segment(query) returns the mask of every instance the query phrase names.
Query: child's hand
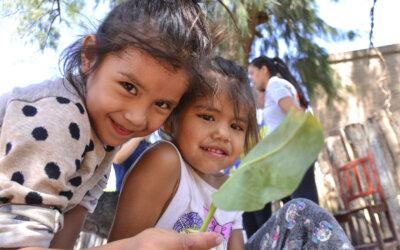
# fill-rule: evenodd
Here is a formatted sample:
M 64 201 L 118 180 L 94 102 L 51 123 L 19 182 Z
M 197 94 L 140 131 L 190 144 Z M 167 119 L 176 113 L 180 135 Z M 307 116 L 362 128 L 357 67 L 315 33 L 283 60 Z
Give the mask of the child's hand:
M 152 228 L 144 231 L 134 237 L 118 241 L 113 242 L 107 245 L 103 245 L 104 249 L 135 249 L 146 250 L 151 249 L 174 250 L 207 250 L 214 247 L 218 246 L 222 241 L 222 236 L 217 233 L 208 232 L 204 233 L 180 234 L 173 230 L 169 229 L 156 228 Z

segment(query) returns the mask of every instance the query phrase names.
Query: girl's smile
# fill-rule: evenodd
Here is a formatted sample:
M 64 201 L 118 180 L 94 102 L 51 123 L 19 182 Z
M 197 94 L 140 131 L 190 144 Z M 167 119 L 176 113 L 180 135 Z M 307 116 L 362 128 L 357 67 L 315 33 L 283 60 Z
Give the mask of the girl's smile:
M 188 85 L 188 77 L 185 69 L 173 69 L 161 64 L 153 58 L 145 53 L 135 48 L 131 47 L 126 49 L 120 53 L 107 55 L 96 70 L 88 74 L 87 85 L 86 106 L 94 128 L 103 143 L 114 146 L 121 145 L 133 137 L 137 137 L 149 135 L 160 127 L 178 103 L 181 97 L 186 90 Z M 94 58 L 89 58 L 82 56 L 82 71 L 87 73 L 89 65 L 94 62 Z
M 218 147 L 214 146 L 215 147 L 201 147 L 201 149 L 212 156 L 214 156 L 218 158 L 223 158 L 227 156 L 228 154 L 227 150 L 226 149 L 222 147 Z
M 120 134 L 122 136 L 129 136 L 129 135 L 134 133 L 134 131 L 132 131 L 128 130 L 121 126 L 111 119 L 111 123 L 113 127 L 117 134 Z

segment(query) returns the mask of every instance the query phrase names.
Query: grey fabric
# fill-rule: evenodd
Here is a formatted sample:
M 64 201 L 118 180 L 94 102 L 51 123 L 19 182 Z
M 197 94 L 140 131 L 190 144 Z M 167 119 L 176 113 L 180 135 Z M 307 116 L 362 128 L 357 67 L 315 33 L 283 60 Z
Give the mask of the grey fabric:
M 292 249 L 354 249 L 342 228 L 331 214 L 323 209 L 312 201 L 305 199 L 295 199 L 287 203 L 272 216 L 246 243 L 245 250 L 266 249 L 283 249 L 287 250 Z

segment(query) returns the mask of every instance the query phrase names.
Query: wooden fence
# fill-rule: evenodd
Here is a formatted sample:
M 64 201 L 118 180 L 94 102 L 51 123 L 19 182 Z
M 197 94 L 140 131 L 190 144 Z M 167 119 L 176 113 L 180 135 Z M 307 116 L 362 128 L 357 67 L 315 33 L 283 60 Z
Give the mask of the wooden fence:
M 367 155 L 367 150 L 370 149 L 373 155 L 380 180 L 389 209 L 395 222 L 395 227 L 400 235 L 400 209 L 399 205 L 400 183 L 400 132 L 398 124 L 400 124 L 400 114 L 396 112 L 392 114 L 388 114 L 382 111 L 371 117 L 364 123 L 350 124 L 339 130 L 334 134 L 325 138 L 325 147 L 318 160 L 319 166 L 316 178 L 320 197 L 320 205 L 334 214 L 344 209 L 340 194 L 338 180 L 333 166 L 340 166 L 345 164 L 354 159 L 362 157 Z M 367 203 L 371 201 L 363 199 L 359 203 Z M 385 227 L 385 221 L 382 221 L 380 226 Z M 368 235 L 361 235 L 367 238 Z M 369 232 L 364 233 L 369 234 Z

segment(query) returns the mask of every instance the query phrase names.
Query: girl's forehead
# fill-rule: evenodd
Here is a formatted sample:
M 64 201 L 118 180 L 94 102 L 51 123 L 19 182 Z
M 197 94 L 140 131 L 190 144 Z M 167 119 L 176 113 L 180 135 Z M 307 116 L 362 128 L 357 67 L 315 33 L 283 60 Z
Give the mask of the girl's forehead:
M 223 89 L 220 93 L 210 94 L 207 96 L 200 97 L 192 101 L 189 105 L 193 107 L 213 109 L 220 109 L 223 113 L 224 109 L 226 111 L 231 107 L 236 117 L 242 119 L 246 118 L 250 112 L 250 107 L 245 104 L 245 100 L 240 100 L 244 98 L 243 96 L 234 96 L 229 93 L 227 89 Z
M 253 71 L 258 70 L 258 68 L 251 64 L 248 66 L 248 71 Z
M 163 68 L 168 71 L 172 72 L 185 71 L 186 74 L 188 74 L 188 68 L 184 66 L 177 68 L 179 67 L 174 67 L 174 65 L 170 62 L 166 60 L 161 59 L 154 56 L 141 49 L 134 46 L 129 46 L 116 53 L 116 56 L 118 56 L 122 59 L 129 61 L 131 60 L 135 60 L 139 54 L 140 57 L 145 59 L 144 63 L 149 67 L 153 65 L 161 66 Z M 151 62 L 151 65 L 146 63 Z

